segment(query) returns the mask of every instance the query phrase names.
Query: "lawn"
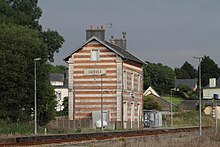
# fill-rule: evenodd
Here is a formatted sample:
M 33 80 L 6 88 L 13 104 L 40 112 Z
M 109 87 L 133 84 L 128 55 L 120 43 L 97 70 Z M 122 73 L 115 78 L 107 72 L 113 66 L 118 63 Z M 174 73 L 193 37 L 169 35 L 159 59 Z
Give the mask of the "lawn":
M 181 98 L 177 97 L 172 97 L 172 102 L 177 105 L 179 105 L 181 102 Z M 171 101 L 171 97 L 163 96 L 162 97 L 162 98 L 169 102 Z

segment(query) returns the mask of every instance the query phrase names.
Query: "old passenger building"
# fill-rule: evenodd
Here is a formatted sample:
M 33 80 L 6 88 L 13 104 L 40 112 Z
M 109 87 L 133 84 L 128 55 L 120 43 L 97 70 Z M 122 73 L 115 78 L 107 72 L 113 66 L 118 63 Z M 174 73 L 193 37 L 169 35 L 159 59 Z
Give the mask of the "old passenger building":
M 143 62 L 135 56 L 126 50 L 126 36 L 125 32 L 122 39 L 115 39 L 112 37 L 109 41 L 105 41 L 105 31 L 102 26 L 100 29 L 93 29 L 91 28 L 86 31 L 86 42 L 84 43 L 70 54 L 64 59 L 68 63 L 69 71 L 69 120 L 78 119 L 94 119 L 92 115 L 96 112 L 100 113 L 101 109 L 105 112 L 104 120 L 116 128 L 140 128 L 142 117 L 142 105 L 143 84 L 142 80 L 143 76 L 143 72 L 142 68 Z

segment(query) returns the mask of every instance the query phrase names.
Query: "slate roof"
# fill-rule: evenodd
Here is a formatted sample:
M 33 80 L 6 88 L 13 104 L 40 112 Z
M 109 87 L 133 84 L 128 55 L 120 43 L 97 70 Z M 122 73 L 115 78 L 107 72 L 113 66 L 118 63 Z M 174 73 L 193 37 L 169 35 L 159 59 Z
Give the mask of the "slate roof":
M 60 88 L 67 88 L 68 86 L 68 80 L 69 79 L 65 78 L 64 74 L 58 73 L 50 73 L 49 76 L 50 81 L 59 81 L 63 82 L 63 85 L 61 86 L 55 86 L 53 87 Z
M 220 78 L 216 80 L 216 87 L 209 87 L 209 84 L 204 87 L 203 89 L 213 89 L 220 88 Z
M 73 54 L 79 50 L 84 46 L 90 42 L 94 40 L 98 41 L 100 43 L 117 54 L 123 58 L 124 60 L 128 59 L 129 60 L 134 61 L 141 64 L 145 64 L 145 62 L 135 56 L 126 50 L 116 45 L 106 41 L 101 41 L 98 37 L 94 36 L 93 36 L 89 39 L 79 47 L 76 49 L 65 58 L 64 61 L 68 61 L 68 60 L 71 56 Z
M 64 75 L 59 73 L 50 73 L 50 76 L 49 74 L 50 81 L 62 81 L 63 83 L 64 79 Z
M 175 83 L 175 87 L 177 87 L 182 84 L 189 86 L 191 88 L 195 88 L 196 84 L 196 79 L 176 79 Z

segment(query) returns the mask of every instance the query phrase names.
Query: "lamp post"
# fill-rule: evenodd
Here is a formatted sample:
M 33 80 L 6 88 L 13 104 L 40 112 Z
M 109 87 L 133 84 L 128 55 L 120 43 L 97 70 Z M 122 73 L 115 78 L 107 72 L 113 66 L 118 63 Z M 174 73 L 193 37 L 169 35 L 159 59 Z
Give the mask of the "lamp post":
M 202 109 L 201 111 L 202 107 L 201 104 L 202 106 L 201 99 L 201 61 L 202 57 L 193 57 L 194 59 L 198 59 L 199 61 L 199 66 L 198 64 L 199 72 L 199 133 L 201 137 L 202 135 Z
M 103 132 L 103 102 L 102 89 L 102 83 L 103 85 L 102 80 L 102 76 L 106 74 L 104 73 L 102 73 L 100 74 L 101 78 L 101 129 Z
M 171 113 L 170 111 L 171 124 L 171 128 L 173 128 L 173 116 L 172 103 L 172 88 L 170 91 L 170 109 Z
M 171 123 L 171 128 L 173 128 L 173 111 L 172 104 L 173 106 L 172 99 L 172 91 L 179 91 L 179 89 L 178 88 L 174 88 L 170 90 L 170 109 L 171 113 L 170 111 Z
M 218 107 L 217 102 L 218 98 L 218 94 L 213 94 L 213 96 L 215 104 L 215 113 L 216 127 L 216 135 L 218 131 L 218 122 L 217 109 L 217 105 Z
M 36 92 L 36 62 L 42 59 L 40 58 L 35 58 L 34 61 L 34 113 L 35 119 L 34 120 L 35 124 L 34 122 L 35 126 L 35 136 L 37 133 L 37 107 Z

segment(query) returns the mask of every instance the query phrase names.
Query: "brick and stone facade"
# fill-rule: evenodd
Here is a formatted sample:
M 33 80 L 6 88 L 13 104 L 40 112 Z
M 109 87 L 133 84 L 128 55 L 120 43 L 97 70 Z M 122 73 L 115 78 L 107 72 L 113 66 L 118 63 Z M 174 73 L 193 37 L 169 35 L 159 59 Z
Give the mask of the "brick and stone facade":
M 143 73 L 142 68 L 143 62 L 125 50 L 111 42 L 104 41 L 103 38 L 98 38 L 99 36 L 103 37 L 104 29 L 96 30 L 93 37 L 91 32 L 88 30 L 90 38 L 87 35 L 87 41 L 68 56 L 65 60 L 68 64 L 69 68 L 69 120 L 78 119 L 92 119 L 92 111 L 100 111 L 101 107 L 101 98 L 103 101 L 103 110 L 108 112 L 108 120 L 115 123 L 117 128 L 135 128 L 140 127 L 142 118 L 142 98 L 143 88 L 142 79 Z M 97 35 L 97 32 L 102 34 Z

